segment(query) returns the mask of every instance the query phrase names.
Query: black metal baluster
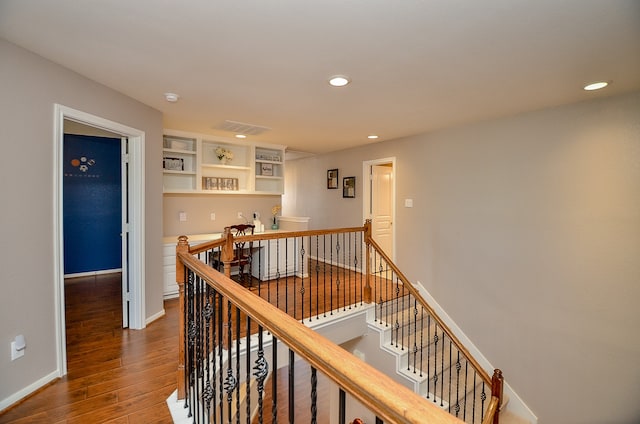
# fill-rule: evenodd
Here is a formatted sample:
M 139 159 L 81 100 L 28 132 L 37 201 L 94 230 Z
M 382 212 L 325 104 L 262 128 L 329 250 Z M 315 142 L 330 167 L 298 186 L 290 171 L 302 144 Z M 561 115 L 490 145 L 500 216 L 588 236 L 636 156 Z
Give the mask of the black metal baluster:
M 418 351 L 417 340 L 418 333 L 417 332 L 417 324 L 418 320 L 417 319 L 418 313 L 417 304 L 417 300 L 414 299 L 413 314 L 414 315 L 413 320 L 413 328 L 414 340 L 412 352 L 413 354 L 413 373 L 416 374 L 417 362 L 417 355 Z M 407 370 L 411 369 L 410 368 L 408 363 Z
M 326 269 L 327 264 L 326 255 L 326 235 L 323 235 L 323 250 L 322 254 L 323 272 L 323 306 L 324 312 L 323 316 L 325 317 L 327 316 L 326 311 L 327 310 L 326 305 L 327 296 L 326 283 L 327 274 Z
M 301 311 L 300 322 L 304 323 L 305 314 L 304 309 L 305 311 L 305 297 L 306 291 L 305 287 L 304 266 L 305 260 L 304 262 L 305 253 L 304 242 L 304 238 L 300 236 L 300 244 L 301 246 L 300 250 L 301 262 L 301 280 L 300 297 Z M 311 313 L 311 311 L 308 312 Z
M 276 307 L 280 308 L 279 307 L 280 302 L 279 291 L 279 287 L 280 279 L 282 274 L 280 271 L 279 262 L 280 264 L 280 244 L 281 240 L 276 238 L 275 242 L 276 248 L 276 275 L 275 273 L 276 281 L 276 289 L 275 287 L 276 295 Z M 287 244 L 287 239 L 285 239 L 285 263 L 287 256 L 286 252 Z M 285 265 L 285 276 L 287 268 Z
M 228 424 L 232 422 L 232 403 L 233 393 L 237 384 L 237 380 L 233 374 L 232 365 L 233 358 L 232 357 L 232 322 L 233 324 L 232 315 L 233 306 L 229 300 L 227 303 L 227 335 L 228 345 L 226 346 L 227 350 L 227 371 L 224 383 L 224 387 L 227 397 L 227 411 L 228 415 L 227 420 Z
M 320 276 L 319 256 L 318 251 L 319 253 L 319 237 L 315 235 L 316 247 L 315 251 L 316 259 L 315 263 L 316 277 L 316 318 L 319 318 L 319 314 L 320 308 L 319 309 L 320 291 L 320 281 L 319 274 Z
M 438 356 L 438 345 L 439 339 L 437 325 L 436 325 L 434 329 L 434 374 L 433 378 L 434 382 L 434 400 L 433 398 L 434 403 L 436 402 L 437 394 L 438 372 L 437 374 Z
M 255 370 L 254 375 L 257 380 L 258 402 L 258 424 L 263 424 L 264 420 L 263 409 L 264 382 L 268 374 L 269 366 L 264 356 L 263 343 L 263 330 L 262 326 L 259 326 L 258 331 L 258 356 L 255 362 L 257 364 L 252 368 Z M 277 369 L 274 369 L 273 373 L 277 373 Z
M 195 334 L 196 369 L 195 399 L 196 407 L 196 416 L 201 416 L 201 423 L 203 420 L 204 408 L 201 408 L 202 404 L 198 401 L 201 399 L 201 394 L 203 390 L 202 384 L 202 377 L 203 373 L 202 368 L 202 340 L 201 311 L 202 289 L 202 281 L 200 277 L 197 277 L 195 286 L 196 290 L 195 293 L 194 312 Z
M 476 399 L 477 393 L 476 394 L 477 384 L 477 373 L 474 368 L 473 381 L 473 392 L 472 413 L 472 418 L 471 420 L 473 424 L 475 421 Z
M 330 260 L 329 264 L 330 276 L 330 282 L 331 286 L 330 295 L 330 315 L 333 315 L 334 306 L 333 301 L 333 291 L 334 293 L 333 286 L 333 234 L 334 233 L 330 234 Z
M 236 339 L 235 348 L 235 353 L 236 373 L 235 371 L 236 383 L 235 391 L 236 399 L 236 424 L 240 424 L 240 385 L 239 383 L 241 374 L 240 373 L 240 344 L 241 338 L 240 334 L 241 322 L 241 318 L 240 309 L 236 306 L 236 312 L 235 341 Z M 249 277 L 251 280 L 251 270 L 249 270 L 250 274 Z
M 345 250 L 346 252 L 348 248 L 348 262 L 345 268 L 348 267 L 345 272 L 349 275 L 348 280 L 348 284 L 345 284 L 345 291 L 348 292 L 348 301 L 349 309 L 352 309 L 352 282 L 351 275 L 352 271 L 351 262 L 351 238 L 352 234 L 350 231 L 348 234 L 348 242 Z
M 346 234 L 342 232 L 342 261 L 341 265 L 342 271 L 342 310 L 345 311 L 347 310 L 347 292 L 349 288 L 347 285 L 347 244 L 345 241 Z
M 340 253 L 341 247 L 339 237 L 340 239 L 340 235 L 336 235 L 336 247 L 335 245 L 336 252 L 336 294 L 337 300 L 336 309 L 339 309 L 340 305 L 341 282 L 340 277 Z
M 185 387 L 186 391 L 185 406 L 189 408 L 188 417 L 191 417 L 193 413 L 193 390 L 192 386 L 193 376 L 193 360 L 192 356 L 193 352 L 192 325 L 192 307 L 194 285 L 194 274 L 189 270 L 185 296 L 185 362 L 185 377 L 186 383 Z
M 444 388 L 444 362 L 445 342 L 444 344 L 445 338 L 445 334 L 443 329 L 442 331 L 442 341 L 441 346 L 442 350 L 441 361 L 441 368 L 442 378 L 441 387 L 441 391 L 440 400 L 441 398 L 440 406 L 442 407 L 444 406 L 443 402 Z
M 464 387 L 464 391 L 465 401 L 463 405 L 463 420 L 466 420 L 467 403 L 466 400 L 467 393 L 468 369 L 469 363 L 465 359 L 465 368 Z
M 278 339 L 272 336 L 272 362 L 273 366 L 272 387 L 272 423 L 277 423 L 277 418 L 278 416 L 277 411 L 278 393 L 278 389 L 277 385 L 278 381 L 277 377 L 278 363 Z
M 424 350 L 424 308 L 425 307 L 421 306 L 420 321 L 420 362 L 419 360 L 420 364 L 419 370 L 420 368 L 419 377 L 423 377 L 424 360 L 423 356 Z
M 311 423 L 316 424 L 317 422 L 317 370 L 313 367 L 311 367 Z
M 216 400 L 218 387 L 216 379 L 217 371 L 216 353 L 220 348 L 218 341 L 219 327 L 219 319 L 221 308 L 221 296 L 217 291 L 213 290 L 213 300 L 212 304 L 214 308 L 212 315 L 212 328 L 213 332 L 212 339 L 213 344 L 211 356 L 208 360 L 212 365 L 212 401 Z M 217 414 L 215 410 L 215 404 L 212 408 L 213 412 L 213 422 L 217 424 Z
M 246 381 L 245 390 L 245 395 L 246 403 L 245 412 L 246 410 L 247 423 L 249 423 L 251 418 L 251 377 L 250 373 L 251 367 L 251 317 L 247 315 L 246 320 L 245 350 L 245 383 Z
M 289 417 L 289 423 L 293 424 L 295 420 L 295 361 L 295 355 L 293 351 L 289 349 L 288 379 L 288 401 L 289 403 L 288 407 Z
M 339 424 L 345 424 L 346 422 L 346 395 L 343 389 L 341 387 L 339 390 Z
M 223 373 L 224 365 L 224 349 L 225 347 L 223 342 L 224 332 L 224 320 L 223 316 L 225 300 L 221 293 L 219 296 L 218 321 L 218 347 L 217 351 L 218 369 L 218 386 L 219 390 L 218 395 L 219 419 L 222 424 L 224 417 L 224 377 Z
M 213 294 L 211 289 L 207 284 L 206 289 L 206 302 L 203 310 L 203 314 L 205 321 L 205 358 L 208 358 L 205 361 L 205 370 L 206 382 L 202 397 L 203 405 L 206 411 L 207 417 L 211 417 L 211 403 L 213 395 L 213 391 L 211 383 L 211 369 L 210 362 L 208 359 L 212 348 L 211 345 L 211 320 L 214 310 L 211 302 Z
M 427 399 L 430 395 L 431 368 L 430 370 L 431 360 L 430 354 L 431 350 L 431 315 L 428 315 L 427 318 L 427 368 L 426 373 L 427 377 Z
M 482 384 L 481 399 L 481 412 L 480 417 L 484 416 L 486 410 L 485 409 L 485 402 L 487 398 L 486 391 L 485 392 L 486 386 L 485 388 L 485 383 L 483 380 Z
M 460 385 L 459 380 L 461 367 L 460 360 L 460 354 L 458 350 L 457 357 L 457 361 L 455 366 L 456 368 L 456 403 L 454 407 L 456 417 L 458 417 L 460 409 L 459 398 L 459 387 Z M 449 348 L 450 352 L 449 357 L 449 378 L 450 382 L 449 389 L 449 410 L 451 407 L 451 397 L 452 399 L 451 390 L 452 390 L 451 385 L 451 372 L 452 365 L 451 367 L 452 355 L 452 343 L 450 340 L 449 344 Z

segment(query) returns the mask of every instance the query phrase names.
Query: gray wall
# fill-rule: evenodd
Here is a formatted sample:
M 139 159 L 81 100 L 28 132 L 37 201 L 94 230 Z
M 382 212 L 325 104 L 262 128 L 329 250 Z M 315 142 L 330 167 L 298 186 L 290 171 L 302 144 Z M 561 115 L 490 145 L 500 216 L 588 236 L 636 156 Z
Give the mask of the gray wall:
M 160 112 L 0 39 L 0 92 L 4 93 L 0 101 L 0 142 L 2 146 L 2 165 L 0 169 L 0 191 L 4 200 L 1 210 L 0 233 L 4 246 L 0 261 L 0 281 L 2 292 L 0 299 L 0 402 L 39 380 L 51 375 L 56 369 L 56 352 L 53 251 L 54 247 L 53 190 L 54 102 L 145 131 L 146 177 L 146 207 L 146 316 L 150 317 L 162 311 L 162 172 L 161 168 L 162 146 L 162 116 Z M 25 357 L 10 362 L 10 341 L 18 334 L 24 334 L 28 345 Z
M 508 382 L 543 423 L 636 423 L 640 421 L 640 309 L 637 305 L 640 292 L 640 93 L 586 102 L 364 147 L 287 163 L 288 190 L 285 200 L 285 214 L 310 216 L 313 227 L 362 225 L 362 161 L 397 156 L 397 193 L 396 220 L 398 264 L 410 279 L 420 281 L 491 362 L 503 370 Z M 326 169 L 340 168 L 340 176 L 358 175 L 358 199 L 342 199 L 339 190 L 326 190 Z M 404 208 L 405 198 L 413 198 L 414 208 Z

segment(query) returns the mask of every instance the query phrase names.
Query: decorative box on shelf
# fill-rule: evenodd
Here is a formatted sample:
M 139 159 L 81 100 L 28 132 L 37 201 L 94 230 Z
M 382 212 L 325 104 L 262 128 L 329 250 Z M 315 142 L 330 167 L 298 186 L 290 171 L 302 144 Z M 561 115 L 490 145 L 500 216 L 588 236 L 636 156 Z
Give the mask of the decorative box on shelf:
M 208 177 L 202 177 L 202 190 L 212 190 L 235 191 L 239 190 L 239 178 L 230 178 Z

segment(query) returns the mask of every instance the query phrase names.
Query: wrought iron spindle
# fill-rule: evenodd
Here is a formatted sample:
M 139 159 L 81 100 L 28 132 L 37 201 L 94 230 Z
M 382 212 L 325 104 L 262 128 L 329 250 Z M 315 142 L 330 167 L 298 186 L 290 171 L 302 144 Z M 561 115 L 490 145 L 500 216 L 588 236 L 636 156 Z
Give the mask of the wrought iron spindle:
M 295 423 L 295 367 L 295 355 L 293 350 L 289 349 L 288 376 L 288 403 L 289 423 Z
M 318 384 L 317 375 L 317 371 L 315 367 L 311 367 L 311 424 L 317 424 L 317 382 Z
M 442 334 L 442 341 L 441 346 L 442 350 L 441 361 L 441 366 L 442 380 L 440 388 L 441 390 L 440 397 L 441 401 L 440 402 L 440 406 L 443 407 L 444 405 L 443 401 L 444 397 L 444 368 L 445 342 L 444 344 L 445 338 L 445 334 L 443 329 Z
M 202 312 L 205 320 L 205 347 L 206 357 L 207 359 L 212 347 L 211 343 L 212 327 L 211 328 L 212 321 L 212 317 L 214 313 L 214 308 L 212 304 L 213 291 L 207 284 L 206 289 L 206 302 Z M 211 417 L 211 410 L 213 395 L 213 390 L 211 382 L 211 361 L 207 360 L 205 362 L 205 372 L 206 382 L 202 397 L 203 404 L 207 417 Z
M 245 349 L 245 397 L 246 401 L 245 410 L 248 423 L 251 416 L 251 380 L 250 376 L 251 364 L 251 317 L 247 315 L 246 320 Z
M 331 234 L 330 237 L 330 245 L 329 254 L 330 258 L 329 263 L 330 278 L 329 280 L 331 285 L 333 285 L 333 234 Z M 334 306 L 333 301 L 333 292 L 334 294 L 333 287 L 330 291 L 330 315 L 333 315 Z
M 272 362 L 273 366 L 272 387 L 272 406 L 271 410 L 272 418 L 272 423 L 278 423 L 277 417 L 278 417 L 277 411 L 278 393 L 278 380 L 276 375 L 278 368 L 278 341 L 276 337 L 272 337 Z
M 235 324 L 235 342 L 236 340 L 235 349 L 235 360 L 236 368 L 235 372 L 236 382 L 235 392 L 236 400 L 236 423 L 239 424 L 240 420 L 240 408 L 241 404 L 240 399 L 240 385 L 239 383 L 241 374 L 240 373 L 240 344 L 241 338 L 240 334 L 241 322 L 241 315 L 240 310 L 237 306 L 235 309 Z M 251 274 L 249 276 L 251 279 Z
M 269 366 L 264 356 L 263 335 L 263 330 L 262 326 L 259 326 L 258 331 L 258 347 L 257 358 L 255 362 L 254 371 L 255 378 L 256 376 L 258 397 L 258 424 L 263 424 L 264 421 L 263 408 L 264 382 L 268 374 Z

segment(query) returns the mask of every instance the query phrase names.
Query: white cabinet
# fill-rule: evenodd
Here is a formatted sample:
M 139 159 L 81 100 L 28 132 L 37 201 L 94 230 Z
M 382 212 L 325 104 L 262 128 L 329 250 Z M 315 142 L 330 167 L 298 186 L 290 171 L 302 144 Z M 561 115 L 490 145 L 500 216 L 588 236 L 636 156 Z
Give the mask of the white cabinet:
M 260 248 L 256 250 L 256 245 L 254 244 L 255 252 L 252 257 L 251 270 L 252 275 L 262 281 L 275 279 L 279 277 L 282 278 L 289 276 L 303 276 L 303 272 L 307 276 L 308 270 L 301 267 L 302 261 L 302 255 L 298 238 L 272 239 L 260 242 Z
M 176 252 L 177 238 L 174 244 L 163 244 L 163 279 L 164 281 L 163 290 L 164 299 L 178 297 L 178 286 L 176 282 Z
M 163 152 L 164 193 L 246 194 L 284 194 L 284 158 L 285 146 L 236 141 L 232 139 L 170 130 L 165 130 Z

